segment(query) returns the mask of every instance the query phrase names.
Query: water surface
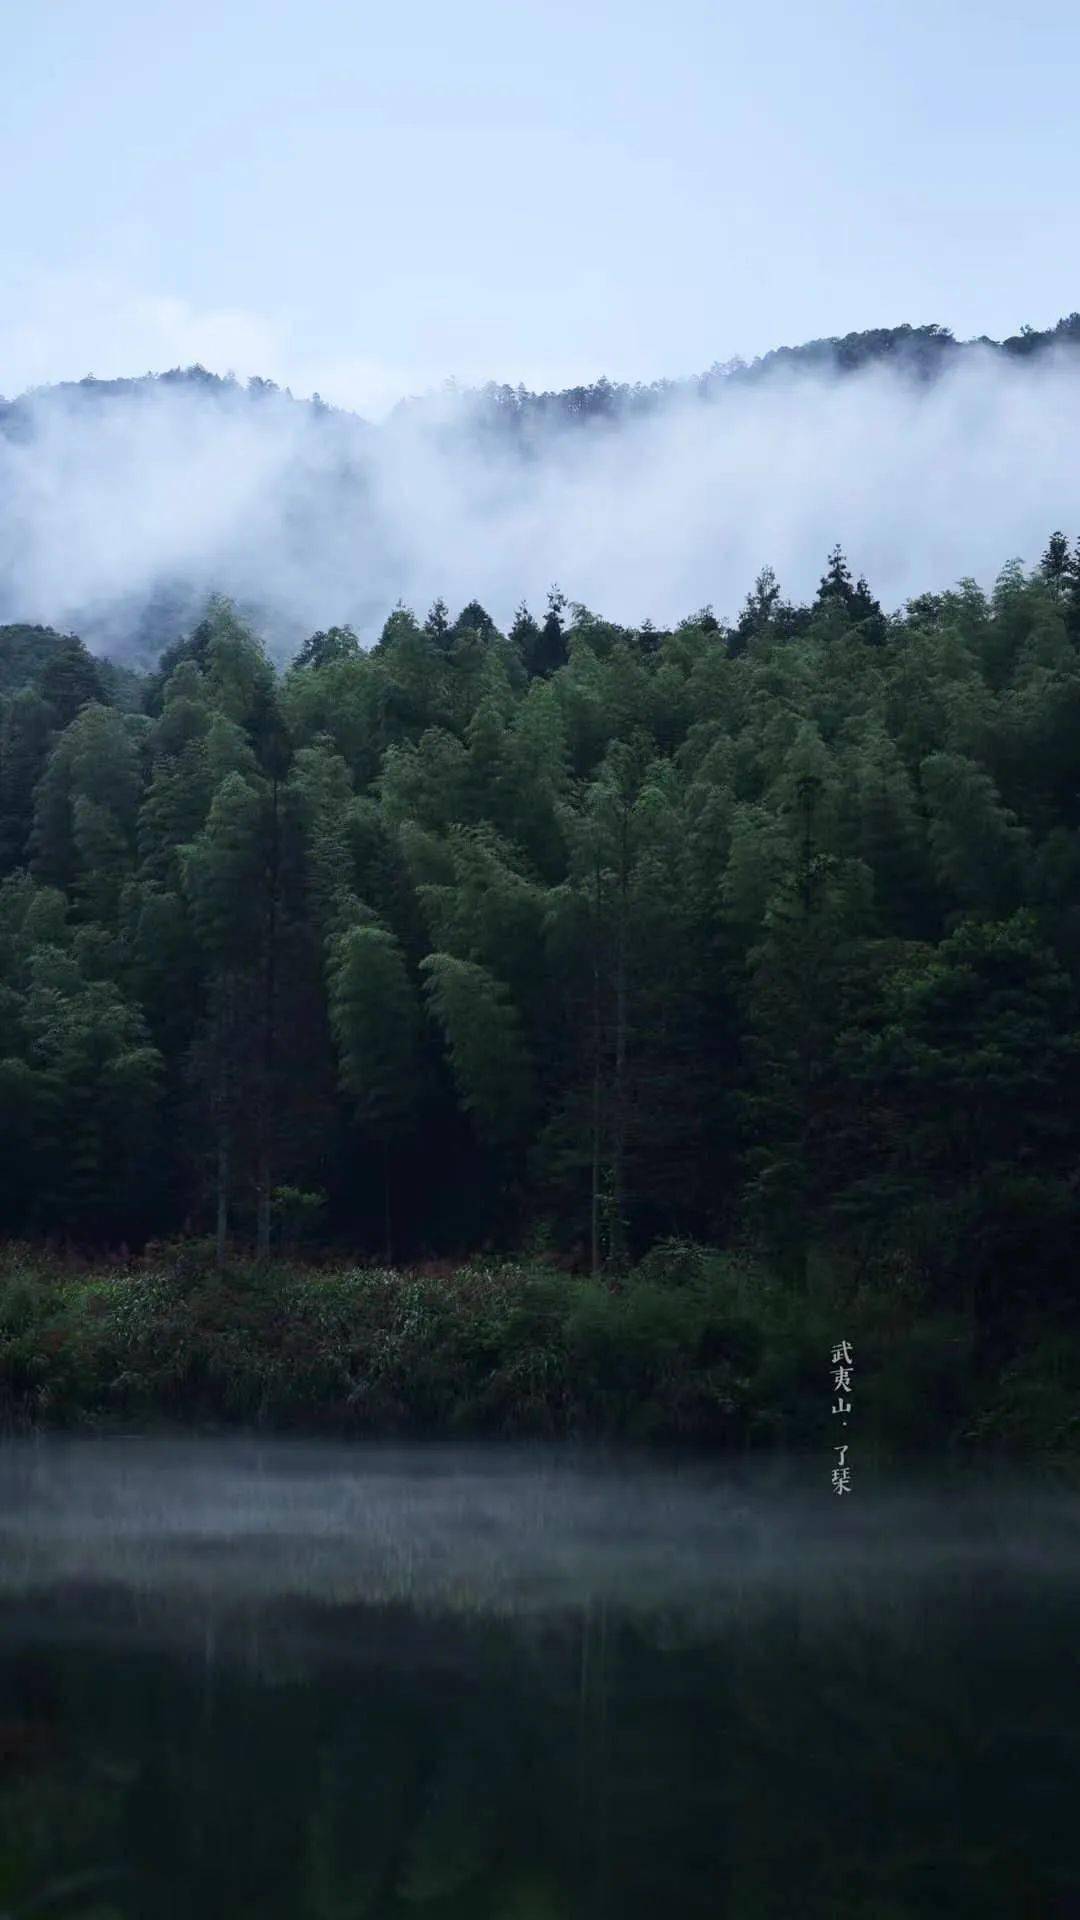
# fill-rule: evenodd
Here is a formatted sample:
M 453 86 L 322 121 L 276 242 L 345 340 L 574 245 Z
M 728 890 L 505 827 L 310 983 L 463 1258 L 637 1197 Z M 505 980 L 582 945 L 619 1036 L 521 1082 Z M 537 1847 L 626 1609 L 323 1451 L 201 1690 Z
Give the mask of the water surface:
M 10 1443 L 0 1457 L 0 1915 L 61 1912 L 91 1920 L 486 1920 L 633 1920 L 659 1914 L 757 1920 L 1080 1915 L 1080 1500 L 1065 1487 L 1017 1476 L 856 1474 L 850 1499 L 830 1493 L 830 1461 L 678 1461 L 560 1449 L 104 1439 Z

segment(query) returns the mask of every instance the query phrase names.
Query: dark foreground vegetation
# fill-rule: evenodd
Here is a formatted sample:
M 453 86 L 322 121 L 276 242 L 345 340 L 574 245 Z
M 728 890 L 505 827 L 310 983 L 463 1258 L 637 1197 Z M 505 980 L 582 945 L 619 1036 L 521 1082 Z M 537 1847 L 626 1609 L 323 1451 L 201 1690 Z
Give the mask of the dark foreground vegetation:
M 215 1266 L 212 1246 L 153 1249 L 133 1264 L 84 1266 L 12 1245 L 0 1257 L 0 1424 L 8 1433 L 48 1427 L 110 1431 L 191 1423 L 341 1435 L 573 1437 L 749 1446 L 832 1447 L 831 1348 L 841 1334 L 852 1344 L 857 1385 L 847 1437 L 862 1460 L 927 1450 L 963 1454 L 975 1449 L 1064 1456 L 1080 1451 L 1080 1338 L 1031 1322 L 1003 1353 L 974 1323 L 899 1288 L 889 1292 L 815 1273 L 801 1295 L 752 1262 L 677 1243 L 661 1245 L 617 1282 L 572 1275 L 534 1263 L 492 1261 L 405 1270 L 273 1263 Z
M 1056 1445 L 1070 1426 L 1054 1396 L 1075 1393 L 1076 1247 L 1080 1242 L 1080 553 L 1055 534 L 1034 571 L 1008 564 L 989 596 L 969 581 L 888 615 L 836 551 L 811 606 L 791 606 L 766 570 L 731 627 L 705 608 L 669 632 L 617 628 L 554 592 L 540 621 L 523 608 L 505 636 L 480 606 L 395 613 L 368 652 L 347 628 L 315 634 L 283 675 L 232 608 L 222 602 L 146 676 L 95 661 L 74 638 L 27 627 L 0 631 L 0 1235 L 33 1243 L 58 1233 L 85 1255 L 189 1236 L 194 1255 L 73 1278 L 20 1254 L 3 1285 L 7 1410 L 60 1417 L 167 1406 L 288 1419 L 302 1406 L 359 1424 L 634 1427 L 742 1435 L 819 1420 L 833 1338 L 879 1339 L 907 1409 L 953 1433 L 1036 1427 Z M 728 1249 L 689 1285 L 646 1264 L 672 1238 Z M 284 1266 L 310 1257 L 428 1267 L 419 1279 Z M 1042 1411 L 1019 1413 L 1035 1366 Z

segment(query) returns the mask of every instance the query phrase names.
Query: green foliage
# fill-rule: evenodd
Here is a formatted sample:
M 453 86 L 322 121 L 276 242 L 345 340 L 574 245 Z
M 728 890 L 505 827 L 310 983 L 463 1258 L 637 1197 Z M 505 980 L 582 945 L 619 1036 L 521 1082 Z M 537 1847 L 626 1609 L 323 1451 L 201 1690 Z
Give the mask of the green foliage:
M 257 790 L 238 772 L 227 775 L 214 795 L 207 822 L 198 838 L 181 851 L 181 873 L 197 932 L 207 953 L 222 964 L 241 965 L 255 957 L 260 951 L 263 907 L 259 882 L 264 858 L 262 800 Z
M 191 1241 L 180 1248 L 150 1247 L 142 1261 L 116 1268 L 69 1263 L 16 1244 L 0 1252 L 0 1424 L 12 1426 L 150 1423 L 195 1417 L 309 1431 L 577 1435 L 822 1447 L 830 1443 L 827 1355 L 840 1325 L 858 1353 L 860 1433 L 877 1455 L 977 1444 L 1064 1453 L 1077 1446 L 1075 1336 L 1038 1329 L 1009 1360 L 978 1363 L 964 1321 L 925 1312 L 914 1294 L 869 1292 L 838 1273 L 818 1272 L 810 1293 L 800 1298 L 760 1264 L 686 1243 L 661 1246 L 617 1288 L 529 1264 L 496 1261 L 415 1269 L 306 1267 L 283 1260 L 216 1269 L 210 1245 Z M 283 1191 L 278 1195 L 293 1238 L 320 1203 L 319 1195 Z
M 121 1222 L 117 1238 L 144 1218 L 152 1194 L 157 1114 L 163 1060 L 149 1040 L 143 1016 L 110 981 L 85 979 L 74 952 L 38 944 L 27 954 L 25 988 L 9 1038 L 16 1049 L 0 1063 L 0 1072 L 10 1104 L 5 1128 L 12 1169 L 21 1175 L 19 1190 L 9 1192 L 8 1203 L 20 1224 L 46 1230 L 61 1219 L 68 1231 L 94 1234 Z
M 531 1097 L 532 1067 L 521 1036 L 519 1017 L 506 989 L 488 970 L 476 963 L 443 953 L 434 953 L 421 964 L 425 990 L 434 1017 L 444 1037 L 460 1099 L 484 1137 L 495 1143 L 515 1137 L 526 1121 Z
M 19 623 L 0 626 L 0 695 L 18 693 L 39 683 L 45 668 L 58 656 L 70 648 L 71 638 L 44 626 Z
M 400 1134 L 409 1125 L 419 1092 L 419 1006 L 397 941 L 386 929 L 373 925 L 358 925 L 341 934 L 334 943 L 330 966 L 330 1019 L 338 1049 L 342 1084 L 354 1098 L 357 1121 L 366 1134 L 386 1140 Z
M 1055 532 L 1034 572 L 1010 561 L 989 594 L 967 580 L 886 616 L 839 548 L 827 557 L 814 604 L 794 607 L 766 567 L 732 628 L 705 607 L 668 631 L 619 627 L 553 589 L 540 619 L 522 607 L 505 637 L 477 601 L 420 619 L 400 604 L 368 651 L 347 627 L 315 633 L 283 677 L 235 609 L 218 599 L 144 684 L 102 670 L 72 637 L 21 627 L 0 636 L 0 1233 L 61 1232 L 97 1247 L 182 1232 L 271 1249 L 291 1240 L 387 1253 L 392 1229 L 405 1259 L 535 1244 L 598 1286 L 673 1242 L 748 1247 L 807 1316 L 818 1269 L 857 1274 L 886 1300 L 896 1273 L 917 1290 L 926 1323 L 962 1321 L 978 1362 L 1015 1351 L 1027 1315 L 1068 1316 L 1077 1226 L 1080 810 L 1074 767 L 1080 711 L 1080 571 L 1066 535 Z M 667 1264 L 659 1299 L 642 1278 L 594 1323 L 582 1296 L 579 1348 L 610 1394 L 687 1334 Z M 946 351 L 941 337 L 823 343 L 825 356 Z

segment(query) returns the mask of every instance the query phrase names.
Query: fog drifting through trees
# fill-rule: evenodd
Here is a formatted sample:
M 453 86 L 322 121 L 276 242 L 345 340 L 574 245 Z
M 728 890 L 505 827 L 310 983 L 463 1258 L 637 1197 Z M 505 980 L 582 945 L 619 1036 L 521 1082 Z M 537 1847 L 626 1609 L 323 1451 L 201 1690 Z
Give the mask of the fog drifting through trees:
M 1080 523 L 1080 354 L 1064 343 L 1031 355 L 1011 355 L 979 345 L 954 350 L 934 379 L 918 379 L 909 361 L 869 360 L 852 371 L 825 373 L 795 356 L 757 371 L 688 384 L 580 422 L 565 405 L 535 411 L 523 436 L 509 388 L 480 397 L 451 394 L 399 409 L 380 427 L 276 392 L 199 379 L 49 389 L 0 412 L 0 618 L 74 628 L 98 651 L 149 655 L 210 589 L 231 595 L 256 615 L 281 659 L 314 627 L 349 621 L 370 642 L 398 597 L 414 605 L 478 598 L 503 627 L 522 593 L 535 605 L 556 579 L 569 596 L 619 621 L 669 624 L 709 601 L 721 617 L 734 615 L 750 582 L 767 561 L 796 598 L 813 590 L 823 554 L 838 540 L 888 610 L 927 586 L 971 576 L 987 587 L 1009 554 L 1034 562 L 1048 527 Z

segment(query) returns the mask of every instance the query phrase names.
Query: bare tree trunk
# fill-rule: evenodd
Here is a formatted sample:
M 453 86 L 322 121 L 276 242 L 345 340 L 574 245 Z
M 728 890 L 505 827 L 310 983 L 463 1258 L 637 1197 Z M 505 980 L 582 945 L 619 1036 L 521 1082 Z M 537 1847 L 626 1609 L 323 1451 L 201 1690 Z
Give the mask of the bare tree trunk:
M 218 1122 L 217 1165 L 216 1261 L 218 1267 L 223 1267 L 226 1262 L 228 1230 L 229 1164 L 228 1122 L 222 1114 Z
M 266 946 L 264 968 L 263 1066 L 259 1103 L 259 1129 L 257 1179 L 257 1220 L 256 1251 L 259 1260 L 269 1257 L 271 1232 L 271 1190 L 270 1141 L 273 1107 L 276 1029 L 276 958 L 278 870 L 279 866 L 278 783 L 275 777 L 272 783 L 271 837 L 268 882 Z
M 233 982 L 226 974 L 217 981 L 214 1023 L 214 1042 L 217 1054 L 213 1103 L 217 1141 L 216 1203 L 216 1262 L 219 1268 L 224 1266 L 227 1257 L 231 1168 L 232 1077 L 231 1072 L 233 1041 Z
M 599 921 L 600 917 L 600 869 L 597 855 L 593 950 L 593 1024 L 592 1039 L 593 1063 L 591 1142 L 592 1157 L 591 1172 L 591 1273 L 594 1280 L 599 1276 L 601 1265 L 600 1212 L 601 1128 L 601 1070 Z
M 382 1151 L 383 1167 L 384 1227 L 384 1242 L 386 1263 L 389 1268 L 393 1262 L 389 1169 L 389 1154 L 387 1142 L 384 1138 Z
M 619 928 L 616 968 L 616 1007 L 612 1137 L 612 1213 L 609 1246 L 612 1263 L 617 1266 L 622 1263 L 625 1253 L 625 1154 L 626 1120 L 626 965 L 624 929 Z
M 271 1224 L 271 1203 L 269 1163 L 264 1144 L 260 1152 L 256 1209 L 256 1250 L 258 1259 L 265 1259 L 269 1256 Z
M 627 1116 L 626 1060 L 627 1056 L 627 956 L 629 877 L 629 830 L 628 809 L 624 806 L 622 823 L 618 913 L 616 931 L 615 984 L 615 1050 L 612 1113 L 612 1216 L 609 1240 L 611 1262 L 617 1267 L 624 1262 L 626 1245 L 625 1224 L 625 1151 Z
M 592 1142 L 591 1191 L 591 1235 L 590 1268 L 592 1277 L 596 1279 L 600 1273 L 601 1261 L 600 1228 L 600 1065 L 598 1057 L 594 1066 L 593 1089 Z

